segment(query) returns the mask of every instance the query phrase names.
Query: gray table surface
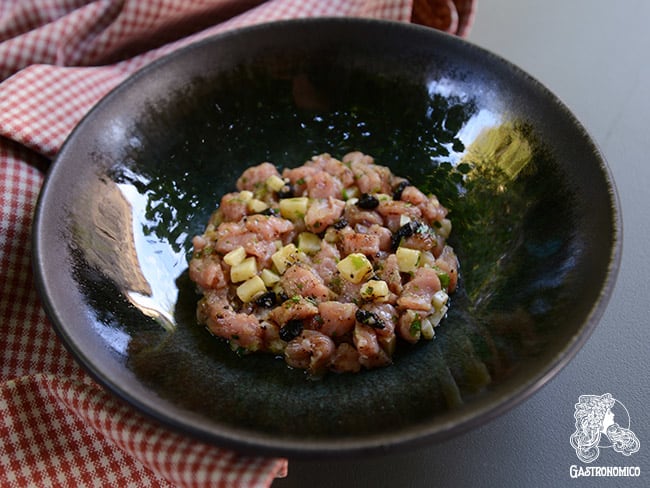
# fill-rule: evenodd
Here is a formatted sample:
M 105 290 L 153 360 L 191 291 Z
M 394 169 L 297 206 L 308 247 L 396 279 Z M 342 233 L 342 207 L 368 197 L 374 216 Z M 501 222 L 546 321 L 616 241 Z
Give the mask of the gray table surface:
M 482 486 L 495 487 L 650 486 L 650 367 L 648 357 L 650 346 L 650 221 L 646 209 L 650 203 L 650 72 L 650 0 L 479 0 L 474 24 L 469 40 L 517 64 L 552 90 L 582 122 L 605 154 L 619 192 L 624 224 L 624 251 L 615 291 L 596 331 L 571 363 L 529 400 L 481 428 L 437 445 L 383 457 L 330 461 L 290 460 L 288 477 L 273 483 L 274 488 L 307 487 L 415 487 Z M 628 457 L 605 448 L 592 466 L 632 466 L 641 468 L 639 477 L 571 477 L 571 465 L 582 466 L 568 440 L 574 429 L 574 406 L 580 395 L 611 393 L 629 411 L 630 427 L 640 441 L 640 450 Z

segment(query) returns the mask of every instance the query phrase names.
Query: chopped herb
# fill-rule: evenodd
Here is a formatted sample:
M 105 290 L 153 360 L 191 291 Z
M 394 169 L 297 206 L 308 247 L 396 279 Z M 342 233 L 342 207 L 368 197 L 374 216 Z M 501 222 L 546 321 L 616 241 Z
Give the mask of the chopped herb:
M 358 270 L 365 267 L 366 265 L 367 260 L 363 257 L 354 255 L 355 256 L 349 256 L 351 264 L 353 265 L 356 270 Z M 352 274 L 349 276 L 354 277 Z
M 414 319 L 409 328 L 409 331 L 412 336 L 417 336 L 417 334 L 421 332 L 421 328 L 422 324 L 420 319 L 418 315 L 415 320 Z
M 303 178 L 298 178 L 300 179 L 296 180 L 296 184 L 299 185 L 304 185 L 305 183 L 305 179 Z
M 450 277 L 448 273 L 444 272 L 437 272 L 441 285 L 443 289 L 448 289 L 449 287 L 450 281 Z

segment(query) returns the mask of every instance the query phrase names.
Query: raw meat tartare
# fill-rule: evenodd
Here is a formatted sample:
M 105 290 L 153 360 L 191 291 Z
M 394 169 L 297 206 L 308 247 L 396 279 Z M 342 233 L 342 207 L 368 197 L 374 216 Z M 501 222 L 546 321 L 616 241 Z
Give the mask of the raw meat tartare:
M 315 377 L 326 372 L 353 372 L 390 365 L 398 342 L 414 343 L 434 337 L 434 329 L 447 314 L 449 295 L 457 288 L 458 262 L 453 250 L 446 242 L 452 228 L 446 211 L 435 196 L 425 194 L 403 178 L 393 175 L 389 168 L 375 164 L 373 158 L 360 152 L 351 152 L 339 160 L 327 154 L 315 156 L 301 166 L 279 172 L 275 165 L 267 162 L 248 168 L 237 181 L 237 191 L 223 196 L 204 233 L 193 238 L 193 254 L 189 264 L 189 274 L 202 296 L 198 303 L 197 318 L 216 336 L 226 340 L 239 353 L 264 352 L 282 356 L 290 367 L 305 369 Z

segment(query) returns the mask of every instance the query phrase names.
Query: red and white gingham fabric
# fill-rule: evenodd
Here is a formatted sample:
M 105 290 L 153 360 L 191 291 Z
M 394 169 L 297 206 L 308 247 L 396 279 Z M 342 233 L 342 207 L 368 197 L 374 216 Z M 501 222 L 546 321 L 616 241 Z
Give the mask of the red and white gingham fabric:
M 42 309 L 34 287 L 30 261 L 32 217 L 45 170 L 74 126 L 102 96 L 139 68 L 157 58 L 183 46 L 219 32 L 266 21 L 313 16 L 362 16 L 423 24 L 463 36 L 469 30 L 474 14 L 474 1 L 456 0 L 135 0 L 0 0 L 0 487 L 47 486 L 266 487 L 287 473 L 287 460 L 247 457 L 224 449 L 194 441 L 156 425 L 105 392 L 84 373 L 56 337 Z

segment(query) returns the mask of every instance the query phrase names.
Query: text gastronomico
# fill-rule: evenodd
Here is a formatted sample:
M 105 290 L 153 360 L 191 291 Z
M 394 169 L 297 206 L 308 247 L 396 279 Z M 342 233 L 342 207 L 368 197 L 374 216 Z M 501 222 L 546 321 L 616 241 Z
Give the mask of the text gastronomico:
M 571 478 L 588 477 L 639 477 L 641 473 L 640 467 L 636 466 L 628 466 L 624 467 L 618 466 L 591 466 L 583 467 L 585 466 L 570 465 L 570 474 Z

